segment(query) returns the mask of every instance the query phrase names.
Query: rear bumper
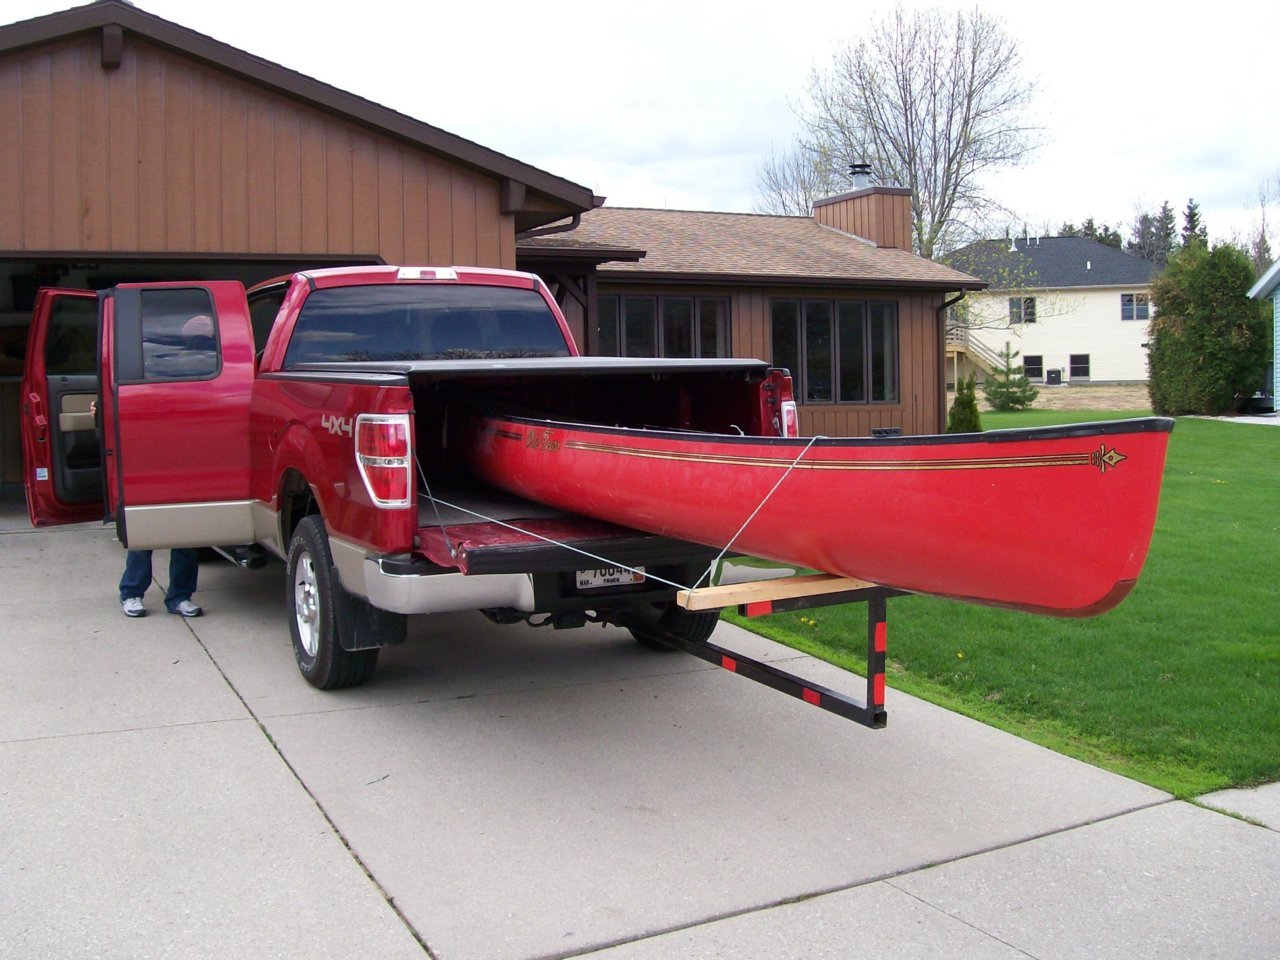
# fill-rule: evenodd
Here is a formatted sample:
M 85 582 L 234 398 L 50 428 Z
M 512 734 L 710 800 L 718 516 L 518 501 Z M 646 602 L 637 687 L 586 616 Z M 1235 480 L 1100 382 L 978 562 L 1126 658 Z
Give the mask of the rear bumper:
M 366 557 L 363 566 L 365 594 L 373 606 L 396 613 L 415 614 L 498 608 L 509 608 L 528 613 L 536 612 L 533 579 L 528 573 L 480 575 L 466 575 L 456 572 L 433 572 L 439 569 L 424 562 L 400 558 Z

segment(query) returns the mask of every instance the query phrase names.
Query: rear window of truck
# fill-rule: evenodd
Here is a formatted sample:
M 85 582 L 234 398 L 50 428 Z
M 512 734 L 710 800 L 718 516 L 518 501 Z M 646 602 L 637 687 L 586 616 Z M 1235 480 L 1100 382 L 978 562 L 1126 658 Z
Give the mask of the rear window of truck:
M 569 350 L 555 316 L 536 290 L 480 285 L 450 284 L 385 284 L 312 290 L 302 306 L 284 358 L 284 369 L 316 362 L 472 359 L 569 356 Z

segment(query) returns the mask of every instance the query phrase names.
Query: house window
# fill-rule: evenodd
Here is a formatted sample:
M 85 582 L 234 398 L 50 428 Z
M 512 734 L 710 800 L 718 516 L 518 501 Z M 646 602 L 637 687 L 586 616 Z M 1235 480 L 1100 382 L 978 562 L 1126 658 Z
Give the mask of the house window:
M 1069 376 L 1073 380 L 1090 378 L 1090 356 L 1086 354 L 1074 354 L 1069 356 Z
M 1027 355 L 1023 357 L 1024 374 L 1028 379 L 1035 380 L 1043 380 L 1044 376 L 1043 355 Z
M 1146 322 L 1149 318 L 1149 298 L 1147 294 L 1139 293 L 1126 293 L 1121 295 L 1121 321 L 1128 321 L 1138 320 Z
M 798 400 L 807 403 L 897 403 L 899 396 L 898 320 L 896 303 L 880 302 L 817 300 L 779 300 L 771 302 L 772 363 L 792 371 Z
M 598 298 L 598 348 L 600 355 L 617 355 L 643 357 L 721 357 L 729 355 L 729 300 L 722 298 L 622 296 L 603 296 Z
M 1012 324 L 1036 323 L 1036 297 L 1012 297 L 1008 299 L 1009 309 L 1009 319 Z

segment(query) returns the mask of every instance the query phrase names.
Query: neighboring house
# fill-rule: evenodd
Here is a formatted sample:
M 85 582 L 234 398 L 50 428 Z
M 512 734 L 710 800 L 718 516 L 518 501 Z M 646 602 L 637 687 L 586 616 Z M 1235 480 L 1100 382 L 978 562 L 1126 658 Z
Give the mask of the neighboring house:
M 979 242 L 957 250 L 946 261 L 989 282 L 989 290 L 966 301 L 965 323 L 952 325 L 949 375 L 976 373 L 980 380 L 999 363 L 998 356 L 1007 344 L 1022 355 L 1018 359 L 1030 380 L 1045 383 L 1144 383 L 1148 380 L 1147 349 L 1149 320 L 1153 314 L 1149 291 L 1157 269 L 1152 263 L 1084 237 L 1023 237 Z
M 1273 309 L 1273 346 L 1272 361 L 1269 368 L 1270 376 L 1269 381 L 1270 396 L 1261 398 L 1260 406 L 1276 409 L 1275 398 L 1280 396 L 1280 362 L 1280 261 L 1276 261 L 1249 291 L 1248 296 L 1254 299 L 1271 299 Z
M 535 231 L 517 241 L 517 261 L 572 292 L 562 299 L 586 353 L 643 356 L 729 356 L 761 358 L 792 370 L 804 435 L 865 436 L 875 429 L 896 428 L 907 434 L 939 433 L 945 428 L 943 312 L 950 295 L 985 287 L 981 280 L 911 253 L 910 191 L 888 187 L 869 187 L 817 202 L 812 217 L 600 207 L 582 214 L 574 228 L 559 232 Z M 594 317 L 575 309 L 575 302 L 595 305 Z M 594 255 L 595 271 L 581 266 Z

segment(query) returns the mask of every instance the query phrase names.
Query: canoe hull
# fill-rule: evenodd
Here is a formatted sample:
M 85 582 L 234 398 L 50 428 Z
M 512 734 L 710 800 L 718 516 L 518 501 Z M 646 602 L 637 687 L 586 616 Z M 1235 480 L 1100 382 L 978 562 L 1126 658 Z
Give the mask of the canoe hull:
M 499 417 L 481 417 L 467 430 L 469 464 L 486 482 L 533 500 L 645 531 L 913 591 L 1058 616 L 1089 616 L 1109 610 L 1129 592 L 1143 567 L 1154 525 L 1171 420 L 1156 418 L 971 435 L 905 438 L 784 439 L 674 433 Z

